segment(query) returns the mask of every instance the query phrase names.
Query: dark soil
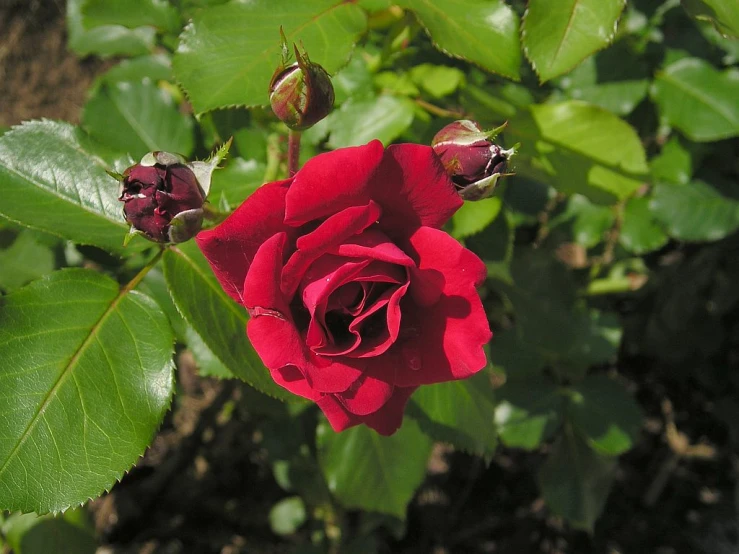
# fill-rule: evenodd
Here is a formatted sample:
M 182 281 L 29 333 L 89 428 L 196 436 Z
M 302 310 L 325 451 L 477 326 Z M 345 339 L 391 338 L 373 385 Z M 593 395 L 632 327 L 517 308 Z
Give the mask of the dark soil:
M 546 453 L 530 453 L 501 449 L 487 468 L 481 460 L 438 445 L 430 463 L 430 474 L 410 507 L 407 534 L 400 541 L 383 532 L 379 533 L 380 552 L 408 554 L 526 553 L 689 554 L 729 554 L 738 552 L 733 468 L 727 432 L 711 414 L 711 400 L 697 387 L 656 376 L 648 361 L 633 360 L 619 372 L 631 380 L 648 418 L 641 444 L 621 458 L 617 480 L 593 537 L 568 528 L 560 519 L 549 514 L 539 496 L 535 475 Z M 272 505 L 286 494 L 275 483 L 254 422 L 237 410 L 226 418 L 227 407 L 239 404 L 242 393 L 238 385 L 197 378 L 189 356 L 179 356 L 178 391 L 171 412 L 146 455 L 110 494 L 90 503 L 89 508 L 106 553 L 291 553 L 299 541 L 309 542 L 307 530 L 287 540 L 272 534 L 266 517 Z M 0 125 L 10 126 L 26 119 L 45 117 L 78 122 L 88 85 L 106 64 L 97 60 L 80 60 L 67 50 L 62 0 L 0 0 Z M 664 399 L 673 402 L 675 423 L 691 444 L 703 443 L 712 456 L 674 458 L 665 438 Z
M 64 14 L 64 2 L 60 0 L 0 0 L 0 126 L 11 126 L 28 119 L 47 118 L 78 122 L 88 86 L 105 62 L 96 59 L 81 60 L 67 50 Z

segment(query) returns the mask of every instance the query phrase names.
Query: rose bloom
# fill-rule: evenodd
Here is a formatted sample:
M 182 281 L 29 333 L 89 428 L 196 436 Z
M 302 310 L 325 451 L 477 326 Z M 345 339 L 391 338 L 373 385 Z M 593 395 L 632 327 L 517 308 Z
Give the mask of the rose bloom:
M 196 239 L 225 291 L 247 309 L 251 317 L 246 333 L 277 384 L 318 404 L 336 432 L 363 423 L 388 436 L 400 427 L 406 402 L 418 386 L 469 377 L 487 365 L 483 345 L 493 337 L 476 288 L 487 277 L 483 262 L 440 228 L 463 203 L 431 147 L 413 144 L 392 145 L 385 150 L 378 140 L 364 146 L 345 148 L 314 157 L 292 179 L 264 184 L 218 227 L 200 233 Z

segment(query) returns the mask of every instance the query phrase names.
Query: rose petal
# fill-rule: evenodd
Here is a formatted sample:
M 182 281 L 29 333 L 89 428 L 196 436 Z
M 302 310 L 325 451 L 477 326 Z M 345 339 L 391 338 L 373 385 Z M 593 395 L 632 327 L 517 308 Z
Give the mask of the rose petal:
M 127 182 L 137 181 L 145 185 L 156 186 L 163 183 L 163 181 L 165 174 L 165 169 L 152 166 L 145 166 L 138 164 L 127 169 L 123 174 Z
M 391 435 L 399 429 L 402 423 L 404 411 L 408 400 L 417 388 L 416 386 L 406 387 L 398 387 L 396 386 L 391 397 L 379 410 L 364 417 L 362 422 L 382 435 L 387 436 Z
M 283 370 L 287 366 L 296 366 L 306 378 L 309 385 L 315 392 L 341 392 L 346 390 L 361 376 L 365 363 L 361 360 L 344 360 L 336 362 L 321 360 L 311 355 L 293 321 L 289 307 L 280 290 L 277 277 L 280 273 L 283 249 L 286 242 L 286 233 L 279 233 L 268 240 L 259 248 L 246 276 L 244 287 L 244 303 L 253 315 L 247 325 L 247 333 L 253 346 L 266 366 L 273 372 Z
M 402 424 L 404 411 L 407 402 L 417 387 L 396 387 L 390 399 L 378 410 L 365 416 L 358 416 L 351 413 L 332 395 L 326 395 L 315 402 L 326 416 L 334 431 L 339 432 L 362 423 L 366 424 L 382 435 L 389 436 L 396 432 Z
M 403 324 L 398 342 L 400 353 L 408 359 L 419 358 L 421 363 L 406 363 L 398 373 L 396 383 L 400 386 L 411 386 L 441 382 L 468 377 L 483 368 L 487 362 L 482 348 L 492 337 L 486 315 L 476 289 L 485 279 L 486 268 L 480 259 L 443 231 L 421 226 L 410 239 L 407 251 L 418 262 L 420 270 L 434 270 L 444 276 L 443 289 L 437 302 L 428 308 L 410 302 L 403 306 Z
M 243 301 L 252 316 L 247 325 L 247 333 L 252 344 L 266 366 L 272 370 L 291 364 L 297 364 L 305 360 L 304 343 L 292 319 L 292 315 L 279 287 L 279 276 L 282 266 L 282 257 L 286 239 L 286 233 L 278 233 L 266 241 L 257 251 L 244 282 L 243 291 Z
M 309 364 L 305 366 L 305 374 L 312 387 L 317 391 L 325 393 L 340 393 L 345 391 L 351 387 L 362 375 L 367 364 L 365 360 L 342 359 L 336 360 L 319 356 L 313 355 Z
M 347 257 L 358 258 L 369 258 L 377 260 L 410 267 L 415 266 L 414 261 L 388 238 L 383 232 L 377 229 L 372 228 L 366 230 L 360 234 L 347 239 L 329 251 L 334 254 Z
M 315 391 L 310 385 L 306 378 L 298 368 L 291 365 L 280 368 L 271 370 L 271 376 L 276 383 L 296 395 L 315 401 L 322 395 Z
M 380 204 L 383 212 L 380 221 L 380 226 L 390 238 L 407 237 L 419 226 L 441 227 L 463 203 L 439 159 L 430 147 L 416 144 L 401 144 L 388 147 L 382 162 L 370 184 L 371 193 L 370 197 Z
M 296 291 L 304 273 L 312 263 L 325 253 L 340 243 L 361 232 L 377 221 L 381 213 L 379 206 L 372 201 L 365 205 L 348 208 L 330 217 L 313 231 L 300 237 L 296 243 L 297 250 L 289 259 L 282 273 L 282 288 L 286 296 L 292 296 Z
M 407 272 L 400 266 L 379 261 L 347 259 L 332 255 L 324 255 L 310 267 L 303 280 L 307 282 L 302 291 L 302 300 L 311 317 L 306 337 L 306 343 L 316 354 L 329 356 L 348 355 L 359 346 L 362 336 L 358 329 L 363 319 L 388 303 L 392 290 L 387 293 L 382 304 L 375 304 L 379 300 L 373 300 L 374 307 L 369 308 L 369 312 L 359 315 L 346 330 L 355 336 L 338 342 L 326 323 L 328 305 L 332 300 L 332 296 L 345 284 L 364 281 L 376 283 L 407 284 Z M 379 348 L 390 338 L 386 335 L 384 339 L 380 338 L 360 353 L 365 354 L 375 348 Z M 393 329 L 391 337 L 397 336 L 397 329 Z M 399 295 L 405 294 L 405 285 Z
M 369 181 L 383 157 L 383 145 L 376 140 L 362 146 L 345 148 L 317 155 L 307 162 L 294 177 L 294 181 L 286 198 L 286 210 L 285 223 L 295 226 L 336 214 L 351 206 L 366 205 L 371 198 L 367 187 Z
M 346 409 L 332 394 L 327 394 L 320 397 L 316 402 L 318 406 L 323 412 L 332 428 L 336 432 L 340 432 L 349 428 L 357 425 L 362 422 L 360 417 L 350 413 Z
M 385 301 L 385 293 L 376 304 L 385 307 L 385 329 L 374 337 L 367 337 L 364 329 L 359 328 L 367 317 L 376 311 L 371 308 L 367 309 L 363 314 L 355 319 L 349 327 L 349 330 L 362 336 L 362 342 L 349 355 L 353 357 L 376 357 L 386 352 L 396 341 L 399 335 L 401 320 L 400 302 L 406 292 L 410 283 L 406 283 L 394 289 L 387 291 L 389 298 Z
M 364 374 L 346 391 L 335 396 L 349 412 L 355 415 L 363 416 L 377 411 L 389 400 L 393 392 L 397 366 L 393 364 L 388 364 L 383 360 L 372 360 Z
M 297 232 L 283 223 L 285 197 L 291 180 L 268 183 L 259 188 L 226 219 L 214 229 L 200 232 L 196 238 L 196 242 L 208 260 L 223 289 L 238 302 L 242 303 L 242 286 L 248 270 L 260 245 L 277 233 L 285 231 L 290 242 Z
M 183 211 L 202 207 L 204 200 L 202 195 L 200 186 L 195 175 L 189 167 L 181 164 L 178 164 L 167 167 L 165 180 L 167 191 L 156 194 L 161 209 L 165 210 L 172 216 Z

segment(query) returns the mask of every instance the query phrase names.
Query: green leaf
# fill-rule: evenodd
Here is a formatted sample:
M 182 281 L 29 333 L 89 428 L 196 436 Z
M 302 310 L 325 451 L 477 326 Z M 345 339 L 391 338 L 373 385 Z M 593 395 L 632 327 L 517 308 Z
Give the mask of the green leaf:
M 408 413 L 417 420 L 422 430 L 436 440 L 447 442 L 465 451 L 480 455 L 489 455 L 494 452 L 497 440 L 494 422 L 495 407 L 493 390 L 488 373 L 483 371 L 468 379 L 443 383 L 420 387 L 412 397 Z
M 82 118 L 83 125 L 93 137 L 110 147 L 119 151 L 128 153 L 137 160 L 150 151 L 164 151 L 178 153 L 188 157 L 192 151 L 194 145 L 192 120 L 188 115 L 180 113 L 170 94 L 151 82 L 118 82 L 101 88 L 93 94 L 84 107 Z
M 696 58 L 683 58 L 658 73 L 654 82 L 651 92 L 652 97 L 659 107 L 660 117 L 668 124 L 677 128 L 693 141 L 702 142 L 719 140 L 739 135 L 739 70 L 733 69 L 720 72 L 703 60 Z
M 455 238 L 460 239 L 479 233 L 494 221 L 499 214 L 502 206 L 502 200 L 498 197 L 493 197 L 474 202 L 466 202 L 452 217 L 452 234 Z
M 510 261 L 512 257 L 515 237 L 515 229 L 510 212 L 503 209 L 500 214 L 481 232 L 468 237 L 465 241 L 468 247 L 482 257 L 486 265 L 488 277 L 499 279 L 504 282 L 511 282 L 509 267 Z
M 109 490 L 128 468 L 143 454 L 167 409 L 173 387 L 173 336 L 166 317 L 152 299 L 138 292 L 120 291 L 116 282 L 92 270 L 70 269 L 55 273 L 0 299 L 0 399 L 6 416 L 0 419 L 0 508 L 11 510 L 44 512 L 65 510 Z
M 297 3 L 284 0 L 256 0 L 246 3 L 232 3 L 198 12 L 182 34 L 173 62 L 176 77 L 187 92 L 196 112 L 201 113 L 209 110 L 238 105 L 255 106 L 268 104 L 268 84 L 281 59 L 281 50 L 279 30 L 282 25 L 289 44 L 295 43 L 303 46 L 308 53 L 312 62 L 320 64 L 330 73 L 334 73 L 346 63 L 357 40 L 366 28 L 366 16 L 363 10 L 354 4 L 336 0 L 307 0 Z
M 716 189 L 701 181 L 694 181 L 687 185 L 679 185 L 657 184 L 650 207 L 656 218 L 662 222 L 671 237 L 686 241 L 714 241 L 725 237 L 739 228 L 739 201 L 722 196 Z
M 19 233 L 9 248 L 0 251 L 0 288 L 9 291 L 18 288 L 35 279 L 51 272 L 55 266 L 55 259 L 53 251 L 47 246 L 36 241 L 33 233 L 28 230 L 24 230 Z
M 247 314 L 245 309 L 232 300 L 221 288 L 205 258 L 198 249 L 195 243 L 191 241 L 170 249 L 164 255 L 164 273 L 173 299 L 178 309 L 206 345 L 231 373 L 268 395 L 281 399 L 296 398 L 274 382 L 251 345 L 246 335 Z
M 616 456 L 632 448 L 638 439 L 642 424 L 642 414 L 632 395 L 618 382 L 603 375 L 591 375 L 582 382 L 570 388 L 570 400 L 568 411 L 569 418 L 574 428 L 581 433 L 590 446 L 602 454 Z
M 595 203 L 609 204 L 632 195 L 641 185 L 648 169 L 644 149 L 635 130 L 625 122 L 606 110 L 579 101 L 569 101 L 557 104 L 532 105 L 528 113 L 522 111 L 511 120 L 506 130 L 506 136 L 522 143 L 519 152 L 520 159 L 516 169 L 523 173 L 533 171 L 543 180 L 547 180 L 560 191 L 566 194 L 581 193 Z
M 135 28 L 149 25 L 167 31 L 178 32 L 180 25 L 178 11 L 166 0 L 117 0 L 113 2 L 106 0 L 83 0 L 82 5 L 83 23 L 84 27 L 93 27 L 105 25 L 122 25 L 129 28 Z
M 225 379 L 234 378 L 235 376 L 212 352 L 201 338 L 192 328 L 188 326 L 185 331 L 185 340 L 188 348 L 191 352 L 197 364 L 198 370 L 198 375 L 202 377 L 213 377 L 221 379 Z
M 733 0 L 682 0 L 682 4 L 689 13 L 698 19 L 710 21 L 722 34 L 730 37 L 739 38 L 739 5 Z
M 326 119 L 327 128 L 330 133 L 328 145 L 333 149 L 364 144 L 374 139 L 380 139 L 386 146 L 401 135 L 413 123 L 415 104 L 407 98 L 384 94 L 375 98 L 359 100 L 350 99 Z
M 633 197 L 627 202 L 624 209 L 623 219 L 619 236 L 619 244 L 632 253 L 640 255 L 659 249 L 667 243 L 668 237 L 663 228 L 649 207 L 649 199 L 645 197 Z
M 283 499 L 272 507 L 269 513 L 269 519 L 270 527 L 275 534 L 280 535 L 290 535 L 296 532 L 306 519 L 306 509 L 303 500 L 298 496 L 294 496 Z
M 570 72 L 557 79 L 557 83 L 569 98 L 588 102 L 599 106 L 621 116 L 628 115 L 646 96 L 649 88 L 648 69 L 644 61 L 629 50 L 625 42 L 621 41 L 609 48 L 587 58 Z
M 103 57 L 122 55 L 132 56 L 146 54 L 154 48 L 155 37 L 156 33 L 153 27 L 141 27 L 134 29 L 128 29 L 121 25 L 106 25 L 88 29 L 83 24 L 81 9 L 84 0 L 67 0 L 66 17 L 68 40 L 69 47 L 79 56 L 96 55 Z
M 373 76 L 369 69 L 367 61 L 361 56 L 354 56 L 339 72 L 332 76 L 332 83 L 335 93 L 335 100 L 336 104 L 341 104 L 351 97 L 358 98 L 370 97 L 374 95 Z
M 317 427 L 316 436 L 319 462 L 329 488 L 343 506 L 393 515 L 401 519 L 405 519 L 407 505 L 425 477 L 427 460 L 431 450 L 432 442 L 412 419 L 406 418 L 401 428 L 392 436 L 385 438 L 363 424 L 336 434 L 325 421 Z
M 2 530 L 7 537 L 9 545 L 16 554 L 47 554 L 52 551 L 56 554 L 93 554 L 97 551 L 98 545 L 93 532 L 88 526 L 75 522 L 72 516 L 76 511 L 70 510 L 61 515 L 54 517 L 49 515 L 39 516 L 33 513 L 24 514 L 16 513 L 10 516 Z
M 690 152 L 685 148 L 677 137 L 673 137 L 664 146 L 659 154 L 650 160 L 650 171 L 652 178 L 656 181 L 663 181 L 683 185 L 688 183 L 693 174 L 693 162 Z
M 465 74 L 459 68 L 427 64 L 421 64 L 412 68 L 410 72 L 411 79 L 427 93 L 436 98 L 442 98 L 452 93 L 465 83 Z
M 374 75 L 374 83 L 378 89 L 384 93 L 404 96 L 415 97 L 420 95 L 420 90 L 413 82 L 409 74 L 405 73 L 398 74 L 392 71 L 384 71 Z
M 572 525 L 592 532 L 595 523 L 602 511 L 610 491 L 615 474 L 616 463 L 615 459 L 597 454 L 569 428 L 565 425 L 565 431 L 555 444 L 546 462 L 541 468 L 538 478 L 543 497 L 552 512 L 563 517 Z
M 524 50 L 527 56 L 542 82 L 567 72 L 592 53 L 605 47 L 614 38 L 619 17 L 626 3 L 625 0 L 529 0 L 528 5 L 523 21 L 521 33 Z
M 511 265 L 511 271 L 514 285 L 500 283 L 499 288 L 506 296 L 513 308 L 515 323 L 512 332 L 518 334 L 519 351 L 526 350 L 531 363 L 537 360 L 532 354 L 538 354 L 538 360 L 553 368 L 555 372 L 573 380 L 582 378 L 587 370 L 592 365 L 606 362 L 615 356 L 621 336 L 620 326 L 616 317 L 600 314 L 597 310 L 589 309 L 577 296 L 572 273 L 554 260 L 551 253 L 530 249 L 518 249 Z M 502 363 L 497 359 L 493 342 L 492 354 L 494 364 Z
M 549 224 L 551 228 L 562 221 L 572 221 L 572 235 L 575 242 L 586 248 L 592 248 L 604 240 L 606 233 L 613 225 L 615 218 L 612 208 L 593 204 L 581 195 L 574 195 L 568 200 L 566 210 Z
M 27 122 L 0 137 L 0 182 L 3 188 L 3 199 L 0 205 L 0 215 L 25 226 L 37 229 L 83 244 L 91 244 L 116 253 L 124 253 L 123 240 L 129 229 L 123 218 L 121 203 L 117 200 L 120 184 L 107 174 L 105 164 L 87 151 L 81 132 L 70 124 L 44 120 Z M 150 244 L 142 240 L 135 240 L 128 246 L 132 251 Z
M 171 59 L 166 55 L 158 53 L 152 55 L 142 56 L 122 61 L 101 75 L 98 79 L 101 83 L 112 84 L 120 82 L 133 82 L 170 80 L 172 78 Z
M 248 160 L 238 157 L 228 158 L 223 168 L 213 172 L 212 183 L 209 195 L 210 202 L 217 206 L 224 201 L 232 208 L 238 206 L 260 186 L 262 185 L 266 167 L 255 160 Z
M 441 4 L 433 0 L 397 0 L 397 4 L 414 12 L 432 39 L 435 46 L 448 55 L 472 62 L 485 69 L 516 80 L 520 78 L 521 55 L 519 41 L 519 18 L 512 8 L 501 1 L 469 0 L 448 0 Z
M 561 424 L 564 405 L 564 399 L 559 390 L 551 380 L 537 375 L 515 380 L 516 373 L 512 372 L 511 376 L 514 380 L 507 381 L 504 386 L 497 390 L 498 403 L 495 409 L 495 422 L 501 441 L 508 447 L 536 450 L 544 440 L 548 439 Z M 491 348 L 495 351 L 495 343 Z

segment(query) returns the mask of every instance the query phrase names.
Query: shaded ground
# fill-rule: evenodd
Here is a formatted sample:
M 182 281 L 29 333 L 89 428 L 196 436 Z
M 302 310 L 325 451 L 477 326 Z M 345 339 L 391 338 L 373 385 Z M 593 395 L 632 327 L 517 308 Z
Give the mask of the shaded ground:
M 532 454 L 501 449 L 488 468 L 478 459 L 437 446 L 429 475 L 409 510 L 408 535 L 399 541 L 386 534 L 380 536 L 380 552 L 408 554 L 525 553 L 585 553 L 728 554 L 738 552 L 732 461 L 727 432 L 711 413 L 712 399 L 695 383 L 671 381 L 652 368 L 648 360 L 628 360 L 619 372 L 634 382 L 637 396 L 649 418 L 639 447 L 622 457 L 618 478 L 594 536 L 567 529 L 558 518 L 549 515 L 538 495 L 535 474 L 546 452 Z M 274 481 L 253 422 L 245 417 L 223 415 L 241 400 L 238 386 L 197 379 L 188 356 L 180 357 L 178 392 L 173 409 L 144 459 L 123 480 L 111 493 L 89 505 L 105 551 L 120 553 L 282 553 L 292 551 L 297 541 L 308 542 L 308 530 L 288 540 L 279 538 L 270 532 L 266 514 L 275 502 L 286 495 Z M 88 85 L 104 64 L 94 60 L 79 60 L 65 49 L 63 3 L 59 0 L 0 0 L 0 125 L 13 125 L 24 119 L 46 117 L 77 122 Z M 713 459 L 673 459 L 666 441 L 663 402 L 667 397 L 673 402 L 675 423 L 692 443 L 704 442 L 718 449 Z
M 98 60 L 80 60 L 67 51 L 64 16 L 64 2 L 60 0 L 0 0 L 0 126 L 11 126 L 27 119 L 44 117 L 75 122 L 79 121 L 80 109 L 84 102 L 87 88 L 103 63 Z

